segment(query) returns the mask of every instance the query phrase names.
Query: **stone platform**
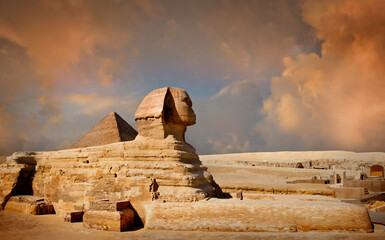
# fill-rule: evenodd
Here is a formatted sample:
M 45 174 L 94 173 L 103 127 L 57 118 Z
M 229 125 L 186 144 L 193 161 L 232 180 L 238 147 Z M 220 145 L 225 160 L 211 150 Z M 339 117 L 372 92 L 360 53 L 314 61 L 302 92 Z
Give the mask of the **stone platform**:
M 124 231 L 129 230 L 133 228 L 135 224 L 135 218 L 138 218 L 129 201 L 117 201 L 101 200 L 96 201 L 92 201 L 90 205 L 90 210 L 85 213 L 83 217 L 83 226 L 87 228 L 92 228 L 110 231 Z
M 240 232 L 271 232 L 324 231 L 335 231 L 372 232 L 373 230 L 367 211 L 364 208 L 349 204 L 333 201 L 302 201 L 298 200 L 294 201 L 254 200 L 222 199 L 212 199 L 191 203 L 163 203 L 159 202 L 152 204 L 148 214 L 146 229 L 189 231 L 217 231 Z

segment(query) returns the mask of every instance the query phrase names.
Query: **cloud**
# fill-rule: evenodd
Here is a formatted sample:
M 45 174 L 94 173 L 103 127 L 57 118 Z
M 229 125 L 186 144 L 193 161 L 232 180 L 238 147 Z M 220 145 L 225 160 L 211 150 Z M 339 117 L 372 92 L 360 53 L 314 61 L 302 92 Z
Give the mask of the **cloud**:
M 243 48 L 237 49 L 233 46 L 233 47 L 226 43 L 227 42 L 222 42 L 220 45 L 220 49 L 227 58 L 232 59 L 232 60 L 236 65 L 232 67 L 235 67 L 239 69 L 239 70 L 244 72 L 249 71 L 251 63 L 251 57 L 249 53 Z
M 14 119 L 9 117 L 2 119 L 2 125 L 11 128 L 6 132 L 12 132 L 16 139 L 20 131 L 23 141 L 17 145 L 6 144 L 7 138 L 5 134 L 1 134 L 0 141 L 4 146 L 0 147 L 5 152 L 32 148 L 41 149 L 54 149 L 56 144 L 66 133 L 57 131 L 64 126 L 63 103 L 68 92 L 77 91 L 91 87 L 100 89 L 110 87 L 114 82 L 118 82 L 122 73 L 128 73 L 122 68 L 122 63 L 129 63 L 135 55 L 136 50 L 127 46 L 132 39 L 132 33 L 143 27 L 150 21 L 155 18 L 160 9 L 150 1 L 91 1 L 77 1 L 67 0 L 54 2 L 50 1 L 0 1 L 0 99 L 3 106 L 2 112 L 4 116 L 18 116 Z M 86 109 L 86 114 L 91 114 L 103 108 L 103 104 L 99 106 Z
M 70 82 L 74 85 L 79 85 L 83 83 L 90 84 L 90 82 L 78 80 L 87 76 L 93 84 L 99 84 L 103 87 L 110 85 L 117 77 L 118 69 L 122 61 L 126 61 L 126 57 L 121 55 L 121 50 L 132 38 L 133 29 L 138 25 L 145 25 L 145 19 L 154 17 L 159 10 L 149 1 L 132 1 L 128 2 L 112 1 L 96 1 L 91 4 L 87 1 L 25 1 L 19 0 L 17 1 L 0 1 L 0 37 L 11 43 L 24 49 L 26 56 L 30 59 L 35 76 L 34 82 L 39 86 L 40 95 L 38 101 L 42 108 L 34 113 L 32 121 L 42 121 L 46 118 L 49 123 L 54 119 L 59 119 L 61 115 L 59 93 L 57 88 Z M 13 83 L 8 82 L 7 87 L 12 89 Z M 8 49 L 2 48 L 3 54 Z M 0 71 L 0 76 L 5 73 Z M 66 78 L 67 74 L 70 78 Z
M 123 97 L 110 95 L 104 95 L 97 93 L 91 93 L 89 94 L 74 94 L 67 96 L 68 102 L 75 105 L 80 106 L 79 114 L 92 115 L 103 113 L 108 113 L 112 111 L 112 109 L 119 109 L 126 108 L 125 111 L 131 112 L 138 104 L 137 100 L 128 99 Z
M 159 87 L 172 86 L 187 89 L 194 102 L 199 124 L 187 136 L 201 153 L 277 150 L 325 149 L 384 150 L 384 112 L 383 100 L 384 84 L 384 37 L 383 33 L 384 17 L 381 12 L 385 4 L 379 1 L 241 1 L 121 1 L 22 1 L 0 1 L 0 101 L 3 116 L 2 123 L 7 129 L 7 134 L 16 136 L 18 144 L 7 144 L 6 138 L 0 135 L 0 142 L 11 151 L 30 149 L 44 150 L 67 146 L 111 111 L 116 111 L 131 123 L 138 103 L 147 93 Z
M 148 1 L 132 1 L 128 2 L 114 1 L 107 2 L 103 1 L 95 1 L 92 5 L 87 1 L 57 1 L 53 2 L 49 1 L 13 1 L 9 2 L 2 2 L 0 22 L 0 35 L 26 48 L 28 53 L 37 63 L 39 68 L 51 70 L 67 66 L 79 62 L 83 55 L 91 55 L 97 53 L 97 48 L 109 45 L 112 49 L 121 47 L 132 38 L 132 31 L 125 24 L 132 25 L 134 20 L 154 16 L 158 10 Z
M 241 4 L 236 1 L 222 1 L 208 16 L 204 21 L 200 22 L 202 30 L 215 45 L 212 49 L 219 49 L 216 53 L 217 61 L 223 65 L 222 71 L 224 79 L 231 79 L 236 80 L 249 79 L 257 83 L 264 83 L 270 81 L 270 75 L 279 73 L 282 69 L 281 58 L 285 56 L 294 56 L 299 53 L 306 52 L 317 44 L 313 39 L 310 31 L 310 27 L 302 22 L 300 15 L 300 8 L 298 2 L 294 1 L 250 1 L 246 4 Z
M 72 104 L 76 104 L 83 107 L 80 113 L 88 115 L 92 115 L 101 111 L 103 111 L 113 107 L 115 100 L 114 98 L 102 96 L 96 93 L 92 93 L 90 94 L 77 94 L 69 96 L 69 100 Z
M 97 73 L 97 74 L 100 79 L 103 86 L 107 86 L 110 85 L 113 80 L 114 76 L 119 68 L 118 64 L 115 62 L 110 58 L 105 58 L 102 62 L 102 63 Z
M 383 77 L 385 73 L 385 65 L 383 58 L 385 51 L 385 37 L 383 30 L 385 19 L 380 9 L 385 8 L 385 3 L 381 1 L 309 1 L 304 3 L 303 12 L 304 19 L 318 30 L 318 38 L 324 41 L 322 45 L 322 55 L 312 54 L 300 54 L 294 59 L 289 57 L 284 59 L 285 69 L 280 77 L 276 77 L 271 80 L 271 96 L 264 101 L 263 112 L 266 118 L 258 126 L 267 141 L 267 149 L 273 149 L 284 146 L 295 149 L 338 149 L 362 151 L 385 151 L 385 104 L 384 100 L 385 86 Z M 290 139 L 297 139 L 296 143 L 288 144 Z
M 13 149 L 17 147 L 20 147 L 18 136 L 18 134 L 15 130 L 14 125 L 15 120 L 17 116 L 8 112 L 4 105 L 0 105 L 0 132 L 2 136 L 1 135 L 0 142 L 0 153 L 5 154 L 6 154 L 10 153 L 9 149 Z
M 255 124 L 259 119 L 258 110 L 262 105 L 262 101 L 259 90 L 253 82 L 245 80 L 234 82 L 223 88 L 218 93 L 207 100 L 193 102 L 193 107 L 197 117 L 197 125 L 188 128 L 187 135 L 187 141 L 190 141 L 200 154 L 234 152 L 257 151 L 263 144 L 263 140 L 254 130 Z

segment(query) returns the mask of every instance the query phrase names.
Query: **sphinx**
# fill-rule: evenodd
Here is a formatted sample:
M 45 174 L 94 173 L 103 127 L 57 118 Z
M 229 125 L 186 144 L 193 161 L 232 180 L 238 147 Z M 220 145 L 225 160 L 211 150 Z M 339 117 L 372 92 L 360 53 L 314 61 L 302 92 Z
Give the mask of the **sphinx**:
M 207 198 L 221 196 L 222 192 L 205 166 L 202 165 L 194 148 L 189 144 L 185 142 L 185 134 L 187 126 L 194 124 L 196 119 L 190 98 L 185 90 L 176 88 L 167 87 L 153 91 L 146 96 L 140 105 L 135 115 L 135 119 L 138 125 L 138 134 L 134 140 L 94 146 L 47 152 L 17 152 L 7 158 L 6 162 L 0 167 L 0 204 L 5 205 L 7 200 L 13 195 L 34 195 L 47 198 L 52 202 L 57 214 L 65 215 L 68 211 L 87 210 L 91 201 L 103 199 L 122 200 L 129 200 L 134 204 L 143 201 L 151 201 L 155 200 L 185 202 L 196 201 Z

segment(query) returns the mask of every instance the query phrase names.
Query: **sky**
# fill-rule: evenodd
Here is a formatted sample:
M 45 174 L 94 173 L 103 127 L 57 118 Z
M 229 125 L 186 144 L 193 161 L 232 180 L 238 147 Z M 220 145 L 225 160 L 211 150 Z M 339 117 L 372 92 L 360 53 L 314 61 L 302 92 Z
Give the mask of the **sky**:
M 209 1 L 167 0 L 163 1 L 75 0 L 0 0 L 0 155 L 8 155 L 16 151 L 44 151 L 68 148 L 109 113 L 115 111 L 136 129 L 134 114 L 142 99 L 151 91 L 166 86 L 185 88 L 192 99 L 198 123 L 187 129 L 186 139 L 202 154 L 264 151 L 343 150 L 362 152 L 385 151 L 385 4 L 385 0 L 298 1 L 293 0 L 259 1 L 225 1 L 213 0 Z

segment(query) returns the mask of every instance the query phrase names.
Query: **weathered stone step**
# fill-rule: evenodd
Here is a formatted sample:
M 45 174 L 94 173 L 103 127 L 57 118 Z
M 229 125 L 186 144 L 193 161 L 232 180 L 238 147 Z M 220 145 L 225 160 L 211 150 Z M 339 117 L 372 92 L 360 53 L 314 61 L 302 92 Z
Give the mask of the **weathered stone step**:
M 5 206 L 4 210 L 8 210 L 20 212 L 28 214 L 36 215 L 49 214 L 53 214 L 54 210 L 53 206 L 50 201 L 46 198 L 42 197 L 27 195 L 21 195 L 19 196 L 12 196 L 7 202 Z

